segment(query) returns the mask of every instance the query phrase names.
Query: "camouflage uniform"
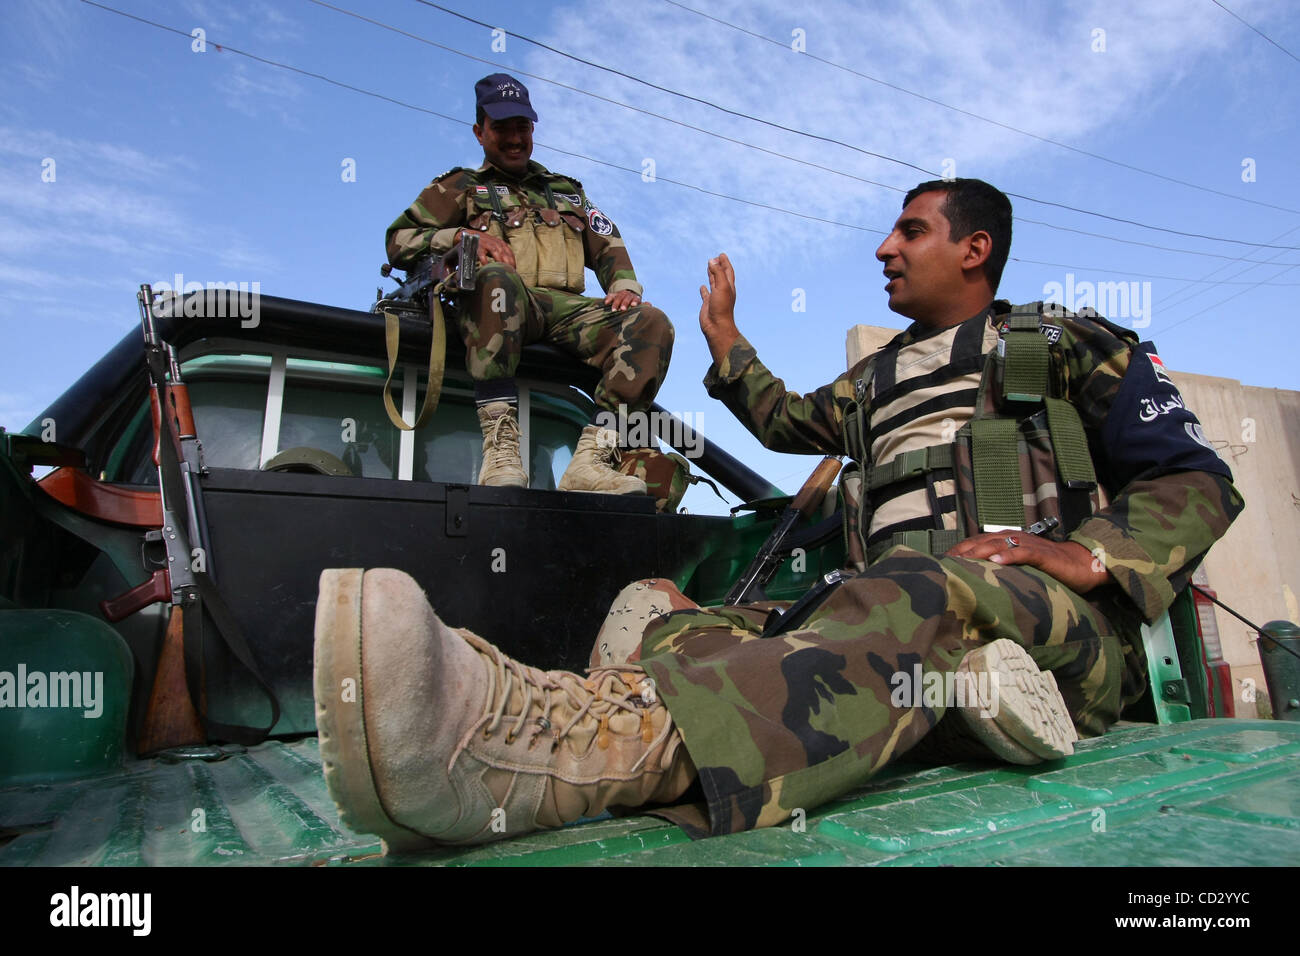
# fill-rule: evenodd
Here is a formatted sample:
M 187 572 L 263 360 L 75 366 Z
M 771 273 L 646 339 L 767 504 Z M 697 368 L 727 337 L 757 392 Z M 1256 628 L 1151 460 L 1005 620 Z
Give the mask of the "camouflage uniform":
M 615 313 L 602 300 L 583 296 L 583 266 L 593 269 L 607 294 L 627 290 L 639 295 L 643 293 L 616 225 L 589 201 L 579 180 L 554 174 L 530 160 L 527 174 L 518 179 L 487 163 L 475 170 L 456 168 L 434 180 L 386 232 L 388 259 L 395 267 L 408 268 L 423 256 L 447 252 L 461 227 L 475 228 L 505 239 L 545 219 L 561 232 L 573 253 L 571 269 L 539 273 L 537 286 L 526 287 L 516 270 L 493 262 L 480 269 L 477 287 L 460 308 L 460 330 L 466 346 L 468 372 L 476 382 L 514 376 L 524 344 L 544 340 L 574 354 L 604 373 L 594 395 L 597 406 L 616 412 L 620 403 L 635 411 L 650 405 L 667 371 L 673 344 L 673 328 L 663 312 L 646 304 Z
M 1103 323 L 1069 315 L 1059 320 L 1070 401 L 1080 414 L 1109 504 L 1068 536 L 1090 550 L 1101 548 L 1114 582 L 1082 596 L 1035 568 L 953 557 L 935 557 L 895 546 L 864 572 L 850 574 L 796 631 L 759 639 L 767 607 L 680 610 L 654 621 L 643 634 L 639 657 L 674 719 L 697 768 L 706 806 L 667 813 L 695 833 L 722 833 L 779 823 L 797 808 L 810 809 L 858 785 L 917 743 L 944 713 L 929 698 L 899 701 L 900 675 L 950 675 L 969 649 L 1005 636 L 1024 645 L 1041 668 L 1053 671 L 1081 735 L 1102 734 L 1145 688 L 1145 667 L 1138 627 L 1164 612 L 1204 554 L 1244 506 L 1227 468 L 1204 440 L 1193 415 L 1167 398 L 1178 394 L 1160 366 Z M 724 402 L 765 446 L 783 452 L 840 453 L 845 451 L 844 414 L 866 361 L 808 396 L 788 393 L 742 337 L 704 380 L 711 394 Z M 904 344 L 934 334 L 915 324 L 895 341 Z M 993 311 L 968 321 L 993 323 Z M 1169 408 L 1152 418 L 1148 409 Z

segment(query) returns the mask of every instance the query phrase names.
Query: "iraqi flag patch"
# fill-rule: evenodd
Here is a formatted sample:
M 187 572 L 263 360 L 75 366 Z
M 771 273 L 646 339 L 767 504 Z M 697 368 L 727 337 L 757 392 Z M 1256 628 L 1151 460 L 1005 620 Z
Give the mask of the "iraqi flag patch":
M 1153 353 L 1146 353 L 1151 363 L 1156 379 L 1161 382 L 1168 384 L 1173 385 L 1174 383 L 1162 361 L 1158 356 Z

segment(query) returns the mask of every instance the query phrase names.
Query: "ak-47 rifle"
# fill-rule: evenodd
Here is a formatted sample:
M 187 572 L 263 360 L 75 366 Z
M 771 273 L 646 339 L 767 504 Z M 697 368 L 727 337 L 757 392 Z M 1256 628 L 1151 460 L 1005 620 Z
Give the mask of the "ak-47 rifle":
M 782 514 L 775 527 L 749 566 L 726 596 L 724 604 L 729 605 L 747 604 L 767 599 L 764 589 L 789 554 L 784 542 L 798 525 L 819 509 L 842 465 L 839 456 L 830 455 L 823 459 Z
M 159 339 L 154 325 L 152 288 L 143 284 L 138 294 L 150 382 L 150 397 L 155 436 L 154 460 L 157 467 L 163 519 L 161 530 L 148 532 L 145 540 L 162 541 L 168 564 L 142 585 L 100 606 L 109 621 L 118 621 L 153 601 L 170 600 L 171 610 L 138 743 L 138 754 L 205 742 L 205 736 L 198 709 L 203 707 L 201 677 L 197 704 L 186 679 L 185 636 L 187 629 L 193 636 L 201 610 L 196 568 L 207 569 L 207 552 L 201 499 L 197 479 L 204 471 L 201 448 L 196 435 L 187 388 L 182 381 L 174 350 Z
M 440 257 L 424 259 L 408 270 L 406 280 L 389 296 L 384 296 L 381 288 L 372 310 L 385 316 L 388 371 L 383 393 L 385 406 L 391 422 L 404 432 L 418 429 L 436 409 L 445 369 L 446 325 L 442 304 L 442 297 L 474 290 L 477 278 L 479 235 L 469 229 L 462 229 L 456 246 Z M 409 425 L 398 412 L 392 400 L 390 388 L 398 357 L 400 334 L 400 313 L 427 314 L 431 324 L 431 342 L 425 399 L 414 423 Z M 392 267 L 387 264 L 380 267 L 383 277 L 390 277 Z
M 167 565 L 143 584 L 115 599 L 101 603 L 101 609 L 110 621 L 118 621 L 152 602 L 170 600 L 171 611 L 138 744 L 139 754 L 204 742 L 209 735 L 241 743 L 259 743 L 279 720 L 279 701 L 258 670 L 242 630 L 209 578 L 212 570 L 199 476 L 207 473 L 186 387 L 172 346 L 162 341 L 155 330 L 152 287 L 143 284 L 138 295 L 145 342 L 156 438 L 155 453 L 161 498 L 162 528 L 146 534 L 146 540 L 164 544 Z M 271 720 L 264 728 L 221 723 L 207 717 L 203 672 L 204 614 L 210 615 L 220 638 L 265 692 L 271 705 Z

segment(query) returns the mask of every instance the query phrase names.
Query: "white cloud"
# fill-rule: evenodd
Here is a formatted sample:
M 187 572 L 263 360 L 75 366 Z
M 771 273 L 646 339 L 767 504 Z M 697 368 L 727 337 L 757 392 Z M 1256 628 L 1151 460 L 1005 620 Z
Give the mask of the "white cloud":
M 251 117 L 261 117 L 270 109 L 284 124 L 298 129 L 302 125 L 293 106 L 305 96 L 302 84 L 288 73 L 260 64 L 249 64 L 241 58 L 226 54 L 234 59 L 230 68 L 221 74 L 215 85 L 217 90 L 223 94 L 228 107 Z
M 840 0 L 792 11 L 783 0 L 710 5 L 709 13 L 770 37 L 787 38 L 795 26 L 805 30 L 808 52 L 956 106 L 1048 137 L 1085 146 L 1101 131 L 1140 124 L 1143 111 L 1187 70 L 1203 68 L 1205 57 L 1226 51 L 1231 39 L 1205 22 L 1214 15 L 1171 2 L 1123 6 L 1087 1 L 1045 10 L 1017 3 L 974 0 L 931 5 L 901 2 L 870 7 Z M 940 174 L 945 158 L 956 160 L 956 173 L 1006 182 L 1016 162 L 1068 155 L 1053 147 L 912 97 L 680 10 L 630 4 L 614 15 L 627 18 L 629 42 L 612 44 L 606 0 L 584 0 L 552 15 L 556 27 L 543 39 L 560 48 L 717 104 L 897 158 Z M 586 154 L 638 170 L 646 157 L 655 158 L 658 175 L 834 220 L 878 227 L 893 220 L 899 194 L 765 155 L 537 81 L 530 81 L 541 115 L 537 139 L 567 146 L 579 137 L 547 125 L 548 117 L 577 119 Z M 530 71 L 803 159 L 904 188 L 928 177 L 922 172 L 740 119 L 515 42 Z M 590 171 L 607 206 L 630 205 L 634 189 L 659 188 L 664 215 L 684 215 L 691 231 L 705 231 L 717 245 L 759 244 L 761 254 L 776 255 L 793 240 L 823 238 L 825 226 L 688 193 L 663 182 L 651 188 L 627 174 L 552 154 L 543 161 L 581 176 Z M 1107 29 L 1106 53 L 1091 52 L 1093 26 Z M 672 230 L 654 231 L 665 252 L 678 240 Z

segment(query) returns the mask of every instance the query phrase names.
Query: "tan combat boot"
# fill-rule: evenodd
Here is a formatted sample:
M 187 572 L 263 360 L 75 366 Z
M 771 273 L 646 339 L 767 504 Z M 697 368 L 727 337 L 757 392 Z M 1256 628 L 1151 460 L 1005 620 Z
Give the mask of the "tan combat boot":
M 614 466 L 619 462 L 618 436 L 615 431 L 588 424 L 583 430 L 572 459 L 557 485 L 557 489 L 563 491 L 581 491 L 617 494 L 647 494 L 647 486 L 642 479 L 618 473 Z
M 433 612 L 419 586 L 405 573 L 391 569 L 328 569 L 321 574 L 315 633 L 315 696 L 320 749 L 326 782 L 343 820 L 352 829 L 381 836 L 389 850 L 414 850 L 436 844 L 479 844 L 594 816 L 613 806 L 632 807 L 675 800 L 697 775 L 670 716 L 637 665 L 594 669 L 587 678 L 567 672 L 543 672 L 514 661 L 473 633 L 448 629 Z
M 527 487 L 527 475 L 523 467 L 520 448 L 520 431 L 518 423 L 516 406 L 504 401 L 494 402 L 478 407 L 477 412 L 483 435 L 482 460 L 479 477 L 479 485 Z
M 948 763 L 957 760 L 983 761 L 993 758 L 1020 765 L 1032 765 L 1074 754 L 1073 743 L 1079 739 L 1066 703 L 1051 672 L 1041 671 L 1024 647 L 1009 639 L 998 639 L 965 655 L 956 672 L 956 701 L 936 726 L 908 754 L 909 758 L 928 763 Z

